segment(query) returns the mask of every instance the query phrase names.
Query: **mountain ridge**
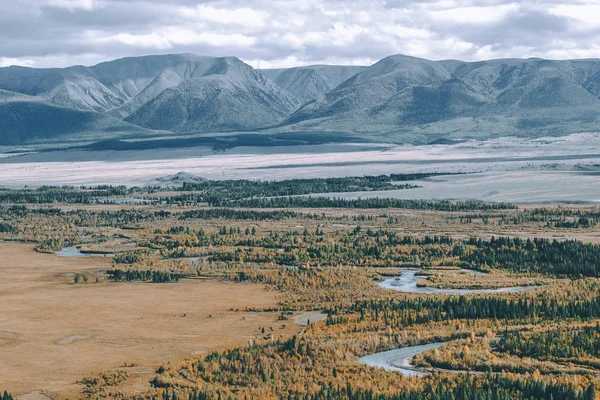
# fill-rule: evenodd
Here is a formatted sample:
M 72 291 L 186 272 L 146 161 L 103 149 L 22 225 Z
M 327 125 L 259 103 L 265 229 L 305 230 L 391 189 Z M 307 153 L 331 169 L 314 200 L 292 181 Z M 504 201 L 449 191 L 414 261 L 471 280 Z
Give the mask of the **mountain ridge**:
M 527 134 L 532 128 L 536 130 L 530 134 L 565 134 L 588 130 L 597 130 L 600 126 L 599 72 L 600 60 L 557 61 L 540 59 L 510 59 L 474 62 L 446 61 L 432 61 L 399 55 L 387 57 L 349 79 L 319 100 L 307 103 L 281 124 L 301 130 L 306 126 L 319 126 L 321 130 L 338 129 L 356 132 L 368 132 L 373 126 L 381 132 L 400 135 L 405 134 L 413 139 L 425 140 L 443 137 L 474 137 Z
M 458 60 L 430 60 L 398 54 L 387 57 L 368 67 L 321 65 L 274 69 L 255 69 L 236 57 L 208 57 L 186 54 L 127 57 L 90 66 L 41 69 L 17 66 L 0 68 L 0 103 L 12 120 L 44 121 L 36 113 L 46 116 L 53 110 L 64 115 L 65 110 L 92 112 L 94 121 L 105 119 L 101 126 L 115 125 L 109 131 L 133 129 L 185 133 L 255 131 L 271 135 L 301 132 L 317 136 L 327 132 L 367 140 L 413 143 L 431 142 L 440 139 L 465 139 L 515 135 L 520 136 L 560 135 L 578 132 L 600 130 L 600 59 L 552 60 L 538 58 L 520 59 L 514 58 L 467 62 Z M 9 132 L 11 124 L 0 125 L 0 144 L 12 143 L 11 135 L 26 140 L 42 140 L 45 132 L 32 122 L 20 125 L 18 136 Z M 67 135 L 83 133 L 87 125 L 68 126 L 59 124 Z M 32 104 L 27 108 L 11 104 L 17 102 Z M 94 122 L 92 128 L 101 136 L 104 128 L 97 129 Z M 27 129 L 35 131 L 33 135 L 27 134 Z
M 335 88 L 340 84 L 367 67 L 361 66 L 314 65 L 289 68 L 269 69 L 258 70 L 274 82 L 288 91 L 305 103 L 311 101 Z

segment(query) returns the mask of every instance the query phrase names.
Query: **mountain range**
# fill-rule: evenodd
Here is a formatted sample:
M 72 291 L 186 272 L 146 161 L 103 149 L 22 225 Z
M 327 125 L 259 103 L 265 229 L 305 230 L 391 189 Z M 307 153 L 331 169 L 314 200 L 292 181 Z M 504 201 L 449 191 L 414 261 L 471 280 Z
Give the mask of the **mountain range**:
M 341 140 L 372 140 L 402 143 L 418 143 L 514 135 L 523 136 L 561 135 L 578 132 L 600 130 L 600 60 L 507 59 L 473 62 L 451 60 L 433 61 L 401 55 L 387 57 L 369 67 L 320 65 L 282 69 L 255 69 L 234 57 L 206 57 L 188 54 L 123 58 L 89 67 L 80 66 L 44 69 L 13 66 L 0 69 L 0 145 L 19 145 L 44 142 L 97 141 L 107 139 L 139 138 L 238 133 L 281 135 L 296 133 L 315 137 L 334 134 Z

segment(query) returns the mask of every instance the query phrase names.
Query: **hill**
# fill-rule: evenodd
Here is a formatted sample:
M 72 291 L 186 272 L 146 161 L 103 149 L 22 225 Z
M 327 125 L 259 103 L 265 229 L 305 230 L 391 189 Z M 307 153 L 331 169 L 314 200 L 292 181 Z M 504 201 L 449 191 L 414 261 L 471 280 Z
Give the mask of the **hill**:
M 256 70 L 235 57 L 205 57 L 188 54 L 123 58 L 89 67 L 77 66 L 60 69 L 40 69 L 21 67 L 0 68 L 0 102 L 4 119 L 0 124 L 0 146 L 59 137 L 78 139 L 92 131 L 97 139 L 117 138 L 120 131 L 126 136 L 147 135 L 149 130 L 159 130 L 154 136 L 172 132 L 184 134 L 242 132 L 274 136 L 292 133 L 318 139 L 324 135 L 335 135 L 339 140 L 382 141 L 400 143 L 429 143 L 444 140 L 482 139 L 503 136 L 534 137 L 600 130 L 600 59 L 576 60 L 506 59 L 472 62 L 451 60 L 435 61 L 400 55 L 387 57 L 369 67 L 319 65 L 286 69 Z
M 311 66 L 282 69 L 263 69 L 259 71 L 267 77 L 305 103 L 309 102 L 329 92 L 348 79 L 366 68 L 361 66 L 315 65 Z
M 381 134 L 406 141 L 424 141 L 442 138 L 478 138 L 507 135 L 529 135 L 533 136 L 565 134 L 600 129 L 600 74 L 600 60 L 555 61 L 538 59 L 513 59 L 476 62 L 432 61 L 398 55 L 386 58 L 352 77 L 324 96 L 306 104 L 287 119 L 284 124 L 298 130 L 313 129 L 354 132 L 377 135 Z
M 125 121 L 152 129 L 160 129 L 184 132 L 226 130 L 244 130 L 261 128 L 279 122 L 302 104 L 293 96 L 275 84 L 260 73 L 236 58 L 214 59 L 210 68 L 202 73 L 195 74 L 175 87 L 167 89 L 145 104 Z
M 78 139 L 94 140 L 100 138 L 130 135 L 136 133 L 140 134 L 145 131 L 140 128 L 103 114 L 91 111 L 76 110 L 55 105 L 50 103 L 43 99 L 31 96 L 0 90 L 0 144 L 10 146 L 52 140 L 59 140 L 70 141 Z
M 41 97 L 57 105 L 76 109 L 106 112 L 119 117 L 127 117 L 146 103 L 170 88 L 175 88 L 184 82 L 214 74 L 227 74 L 227 64 L 242 64 L 246 66 L 246 71 L 252 71 L 251 67 L 245 65 L 239 59 L 232 57 L 219 58 L 199 56 L 191 54 L 176 54 L 125 58 L 102 63 L 91 67 L 75 66 L 62 69 L 58 68 L 42 69 L 15 66 L 0 68 L 0 89 Z M 264 79 L 255 73 L 253 78 Z

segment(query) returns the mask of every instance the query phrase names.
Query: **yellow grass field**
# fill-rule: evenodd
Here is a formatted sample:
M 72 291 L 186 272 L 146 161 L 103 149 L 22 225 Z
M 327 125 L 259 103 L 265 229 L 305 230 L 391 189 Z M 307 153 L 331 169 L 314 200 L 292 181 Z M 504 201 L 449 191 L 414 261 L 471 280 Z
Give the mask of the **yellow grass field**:
M 50 254 L 35 253 L 31 245 L 0 242 L 0 386 L 21 398 L 78 398 L 82 387 L 76 382 L 83 377 L 121 368 L 128 371 L 130 378 L 116 390 L 131 394 L 147 390 L 156 368 L 168 361 L 246 344 L 251 340 L 264 337 L 259 328 L 264 327 L 275 336 L 296 334 L 302 328 L 287 321 L 285 329 L 275 313 L 243 312 L 246 307 L 270 307 L 277 303 L 277 292 L 267 292 L 263 286 L 255 284 L 237 284 L 213 281 L 185 280 L 175 284 L 124 283 L 104 282 L 98 271 L 110 267 L 110 259 L 96 258 L 63 258 Z M 86 274 L 88 283 L 73 284 L 74 273 Z

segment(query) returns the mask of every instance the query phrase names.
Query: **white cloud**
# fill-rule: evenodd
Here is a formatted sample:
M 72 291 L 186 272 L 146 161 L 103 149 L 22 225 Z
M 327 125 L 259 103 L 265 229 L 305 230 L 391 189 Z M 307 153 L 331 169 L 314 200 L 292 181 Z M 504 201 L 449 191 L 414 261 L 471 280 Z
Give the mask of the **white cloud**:
M 429 14 L 435 22 L 448 22 L 456 24 L 471 24 L 482 25 L 501 21 L 509 12 L 513 12 L 519 10 L 519 4 L 512 3 L 508 4 L 493 6 L 481 6 L 463 7 L 449 8 L 442 10 L 429 11 Z
M 244 59 L 243 61 L 255 68 L 265 69 L 278 68 L 288 68 L 312 65 L 316 63 L 314 62 L 301 59 L 294 56 L 290 56 L 283 59 L 268 61 L 253 59 Z M 374 64 L 379 59 L 361 58 L 351 59 L 351 60 L 342 58 L 330 57 L 320 61 L 319 64 L 344 65 L 366 66 Z
M 413 28 L 400 25 L 396 25 L 383 23 L 379 25 L 379 29 L 383 35 L 389 35 L 388 37 L 396 36 L 400 38 L 411 38 L 426 39 L 432 37 L 432 32 L 426 29 Z
M 114 35 L 103 37 L 96 37 L 95 33 L 91 32 L 85 34 L 94 41 L 105 43 L 120 43 L 128 46 L 152 49 L 172 49 L 179 45 L 188 45 L 205 44 L 213 46 L 250 46 L 255 44 L 255 39 L 251 37 L 235 33 L 230 34 L 222 33 L 206 32 L 190 28 L 168 27 L 157 31 L 144 34 L 139 34 L 119 33 Z
M 94 0 L 50 0 L 49 5 L 56 7 L 65 8 L 71 11 L 78 10 L 78 9 L 91 11 L 101 6 L 101 2 Z
M 182 17 L 197 21 L 209 22 L 213 24 L 234 25 L 239 25 L 247 27 L 262 27 L 266 25 L 266 20 L 269 14 L 263 11 L 257 11 L 247 7 L 231 9 L 219 8 L 203 5 L 199 5 L 193 8 L 191 7 L 184 7 L 179 10 L 179 13 Z
M 0 67 L 6 67 L 16 65 L 32 67 L 35 65 L 35 61 L 31 60 L 32 59 L 18 58 L 12 58 L 0 57 Z
M 137 46 L 145 48 L 165 49 L 169 49 L 173 47 L 173 45 L 169 39 L 157 32 L 146 34 L 139 34 L 121 33 L 111 36 L 100 38 L 99 41 L 108 42 L 108 43 L 113 42 L 121 43 L 130 46 Z
M 168 2 L 153 0 L 0 0 L 0 57 L 18 63 L 39 66 L 63 66 L 68 63 L 88 65 L 101 60 L 134 55 L 188 52 L 205 55 L 234 55 L 257 64 L 277 66 L 303 65 L 316 63 L 367 64 L 392 54 L 401 53 L 433 59 L 451 58 L 474 60 L 491 58 L 539 56 L 559 58 L 600 57 L 600 0 L 388 0 L 368 1 L 346 0 L 310 0 L 294 1 L 272 0 L 172 0 Z
M 578 4 L 574 5 L 570 4 L 559 4 L 550 8 L 549 12 L 555 15 L 568 17 L 591 25 L 600 26 L 600 4 Z

